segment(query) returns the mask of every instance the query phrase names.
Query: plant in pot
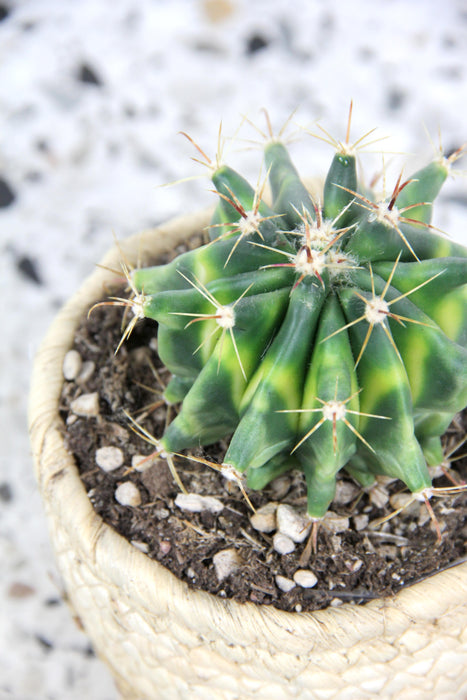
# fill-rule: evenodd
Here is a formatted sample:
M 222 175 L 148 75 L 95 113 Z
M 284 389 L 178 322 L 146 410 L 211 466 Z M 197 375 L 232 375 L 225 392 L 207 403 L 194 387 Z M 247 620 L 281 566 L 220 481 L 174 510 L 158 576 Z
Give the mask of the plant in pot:
M 338 143 L 321 194 L 312 196 L 298 175 L 281 137 L 266 139 L 264 161 L 271 192 L 266 204 L 263 183 L 254 188 L 228 165 L 208 162 L 219 201 L 214 211 L 180 219 L 136 237 L 113 251 L 59 316 L 38 355 L 31 401 L 31 434 L 39 481 L 68 598 L 100 655 L 110 664 L 124 698 L 266 698 L 459 697 L 467 693 L 467 566 L 465 562 L 464 484 L 447 457 L 457 452 L 464 429 L 460 413 L 467 404 L 467 249 L 443 236 L 431 224 L 432 204 L 461 150 L 448 157 L 441 155 L 380 198 L 357 178 L 356 144 L 349 143 L 350 119 L 346 139 Z M 98 336 L 120 333 L 108 306 L 125 307 L 125 324 L 115 360 L 94 345 Z M 418 550 L 409 544 L 409 532 L 424 530 L 424 551 L 432 554 L 431 572 L 442 570 L 407 588 L 403 584 L 417 579 Z M 387 578 L 378 591 L 361 590 L 375 563 L 382 561 L 395 589 L 388 598 Z M 121 258 L 129 292 L 102 299 Z M 83 368 L 73 342 L 107 357 L 99 372 L 88 359 Z M 109 390 L 109 361 L 132 385 Z M 371 529 L 368 513 L 379 513 L 384 532 Z M 67 415 L 67 433 L 80 433 L 80 447 L 64 435 L 63 415 Z M 137 405 L 155 389 L 161 394 L 148 405 Z M 392 531 L 389 519 L 396 511 L 403 520 Z M 153 375 L 153 388 L 140 371 L 142 364 Z M 195 555 L 189 563 L 184 552 L 192 546 Z M 147 518 L 157 523 L 151 532 L 145 529 Z M 206 472 L 213 476 L 197 494 Z M 155 264 L 137 266 L 141 256 Z M 234 545 L 234 524 L 242 542 Z M 337 560 L 347 571 L 339 579 Z M 92 306 L 91 325 L 84 318 Z

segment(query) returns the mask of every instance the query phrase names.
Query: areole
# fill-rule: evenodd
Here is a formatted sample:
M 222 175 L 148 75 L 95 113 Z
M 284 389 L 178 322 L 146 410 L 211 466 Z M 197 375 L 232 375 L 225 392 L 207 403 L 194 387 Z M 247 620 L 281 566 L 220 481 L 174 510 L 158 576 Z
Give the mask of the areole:
M 65 448 L 59 408 L 63 358 L 71 345 L 76 325 L 99 298 L 111 274 L 99 267 L 59 314 L 40 349 L 35 363 L 30 403 L 30 431 L 38 482 L 45 505 L 51 536 L 67 597 L 100 657 L 109 665 L 123 698 L 138 700 L 201 698 L 228 700 L 252 698 L 282 699 L 374 698 L 467 698 L 467 563 L 463 563 L 404 590 L 392 598 L 373 601 L 362 606 L 345 605 L 313 613 L 285 613 L 272 608 L 230 602 L 190 588 L 159 564 L 147 557 L 112 530 L 95 513 L 80 480 L 73 458 Z M 208 225 L 211 212 L 176 219 L 161 227 L 132 237 L 121 245 L 130 264 L 138 258 L 155 259 Z M 114 247 L 101 263 L 108 268 L 117 266 L 121 252 Z

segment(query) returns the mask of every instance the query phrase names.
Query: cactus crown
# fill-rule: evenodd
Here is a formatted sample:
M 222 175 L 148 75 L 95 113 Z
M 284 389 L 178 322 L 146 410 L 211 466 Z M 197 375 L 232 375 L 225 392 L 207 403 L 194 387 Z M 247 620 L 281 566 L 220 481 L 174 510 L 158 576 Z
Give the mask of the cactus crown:
M 269 206 L 263 199 L 264 184 L 254 188 L 232 168 L 217 163 L 210 168 L 218 198 L 207 244 L 182 254 L 168 264 L 134 270 L 131 275 L 135 314 L 158 321 L 158 354 L 173 376 L 164 393 L 167 403 L 182 403 L 180 412 L 156 442 L 166 456 L 231 436 L 223 467 L 231 474 L 243 473 L 249 488 L 260 489 L 286 470 L 302 469 L 308 485 L 308 514 L 317 520 L 324 516 L 334 494 L 337 473 L 343 468 L 362 485 L 369 486 L 378 474 L 400 479 L 416 497 L 427 499 L 431 493 L 430 467 L 442 462 L 441 438 L 455 414 L 467 405 L 467 249 L 443 237 L 431 227 L 432 204 L 459 152 L 448 158 L 440 156 L 405 181 L 400 176 L 390 196 L 381 198 L 357 179 L 355 148 L 349 145 L 349 129 L 344 143 L 338 143 L 325 183 L 321 201 L 312 198 L 296 171 L 282 140 L 270 138 L 263 151 L 272 198 Z

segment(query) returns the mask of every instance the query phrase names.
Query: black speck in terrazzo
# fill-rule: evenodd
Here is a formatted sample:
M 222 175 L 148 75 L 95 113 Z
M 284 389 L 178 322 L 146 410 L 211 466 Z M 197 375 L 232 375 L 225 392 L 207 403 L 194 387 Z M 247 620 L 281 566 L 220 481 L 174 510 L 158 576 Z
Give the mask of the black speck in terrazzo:
M 34 283 L 38 285 L 42 285 L 43 281 L 39 273 L 37 263 L 35 260 L 26 255 L 22 255 L 17 258 L 16 262 L 16 266 L 18 270 L 25 278 Z
M 12 502 L 13 498 L 13 492 L 10 485 L 6 482 L 4 482 L 0 484 L 0 501 L 4 503 Z
M 402 90 L 398 88 L 393 88 L 388 91 L 387 102 L 388 108 L 393 111 L 400 109 L 403 105 L 408 95 Z
M 86 658 L 95 658 L 96 656 L 96 654 L 92 646 L 89 645 L 83 649 L 83 654 L 85 657 Z
M 16 199 L 16 195 L 10 184 L 2 177 L 0 175 L 0 208 L 5 208 L 13 204 Z
M 0 7 L 0 21 L 2 21 L 6 19 L 9 15 L 11 10 L 9 6 L 1 2 Z
M 102 85 L 102 81 L 93 68 L 89 64 L 83 63 L 78 69 L 77 73 L 77 77 L 80 82 L 91 85 L 100 86 Z
M 44 651 L 48 652 L 53 651 L 54 647 L 53 643 L 40 634 L 36 634 L 35 637 L 36 640 Z
M 56 597 L 52 597 L 45 600 L 44 605 L 49 608 L 56 607 L 60 606 L 62 604 L 62 600 L 60 598 Z
M 247 54 L 251 55 L 265 48 L 269 45 L 269 40 L 259 34 L 253 34 L 248 38 L 246 46 L 246 50 Z

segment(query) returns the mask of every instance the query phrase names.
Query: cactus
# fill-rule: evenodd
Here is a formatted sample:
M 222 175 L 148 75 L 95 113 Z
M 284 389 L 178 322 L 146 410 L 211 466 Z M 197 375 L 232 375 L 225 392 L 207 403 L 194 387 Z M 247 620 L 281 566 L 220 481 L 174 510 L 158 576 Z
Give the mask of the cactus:
M 244 476 L 250 489 L 259 489 L 290 468 L 303 471 L 307 482 L 309 517 L 321 520 L 333 498 L 338 471 L 344 470 L 366 487 L 380 474 L 400 479 L 417 498 L 427 500 L 433 491 L 429 468 L 443 461 L 441 438 L 455 414 L 467 405 L 467 249 L 449 240 L 431 225 L 432 204 L 461 150 L 450 157 L 439 156 L 404 182 L 400 176 L 390 196 L 381 199 L 357 178 L 356 148 L 349 143 L 349 129 L 344 143 L 338 143 L 324 185 L 322 202 L 312 198 L 299 176 L 281 139 L 270 138 L 263 151 L 271 193 L 270 205 L 263 200 L 264 184 L 254 188 L 228 165 L 212 166 L 212 182 L 219 195 L 207 244 L 180 255 L 168 264 L 134 270 L 131 275 L 134 315 L 158 321 L 158 354 L 173 376 L 164 393 L 167 403 L 181 403 L 181 410 L 157 441 L 158 449 L 168 456 L 230 437 L 223 468 Z

